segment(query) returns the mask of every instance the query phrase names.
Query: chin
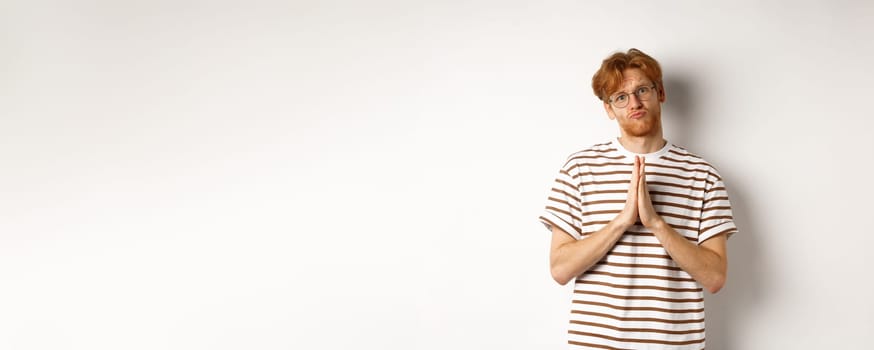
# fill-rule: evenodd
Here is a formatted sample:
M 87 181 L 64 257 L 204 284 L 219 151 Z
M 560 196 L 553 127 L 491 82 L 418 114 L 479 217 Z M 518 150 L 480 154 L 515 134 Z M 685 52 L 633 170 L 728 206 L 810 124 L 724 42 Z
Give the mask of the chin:
M 634 137 L 641 137 L 648 136 L 654 134 L 657 129 L 654 121 L 649 121 L 638 123 L 634 123 L 634 125 L 624 125 L 622 128 L 625 134 Z

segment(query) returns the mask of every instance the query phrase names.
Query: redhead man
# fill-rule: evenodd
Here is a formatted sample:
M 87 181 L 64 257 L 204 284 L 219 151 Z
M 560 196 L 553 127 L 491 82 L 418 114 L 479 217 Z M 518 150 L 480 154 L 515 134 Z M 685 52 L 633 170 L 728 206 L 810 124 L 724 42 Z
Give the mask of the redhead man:
M 636 49 L 611 55 L 603 61 L 592 82 L 594 93 L 603 103 L 607 116 L 618 123 L 621 136 L 571 154 L 559 171 L 540 220 L 551 231 L 550 268 L 553 278 L 560 284 L 574 283 L 569 330 L 569 346 L 575 349 L 705 349 L 704 289 L 714 294 L 724 286 L 727 274 L 726 239 L 737 231 L 725 186 L 715 168 L 698 156 L 664 139 L 661 121 L 661 105 L 667 99 L 660 66 L 655 59 Z

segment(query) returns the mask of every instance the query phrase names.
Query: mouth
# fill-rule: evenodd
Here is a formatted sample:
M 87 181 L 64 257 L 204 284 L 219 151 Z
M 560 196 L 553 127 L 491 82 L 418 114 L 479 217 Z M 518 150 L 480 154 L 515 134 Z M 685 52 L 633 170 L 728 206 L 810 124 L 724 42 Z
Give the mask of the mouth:
M 642 118 L 645 114 L 645 111 L 638 111 L 633 113 L 628 116 L 629 119 L 638 119 Z

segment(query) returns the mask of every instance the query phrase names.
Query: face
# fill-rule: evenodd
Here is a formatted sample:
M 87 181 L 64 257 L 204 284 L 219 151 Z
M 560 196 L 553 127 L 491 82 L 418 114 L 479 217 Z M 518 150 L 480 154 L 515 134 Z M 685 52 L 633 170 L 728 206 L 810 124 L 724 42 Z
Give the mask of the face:
M 605 101 L 604 106 L 610 118 L 617 121 L 624 135 L 636 137 L 655 136 L 661 131 L 660 108 L 661 103 L 665 101 L 665 95 L 662 88 L 658 87 L 646 101 L 642 101 L 633 93 L 640 88 L 653 86 L 654 82 L 647 77 L 642 70 L 635 68 L 623 70 L 623 81 L 619 91 L 613 92 L 609 97 L 613 97 L 624 92 L 628 97 L 628 104 L 622 108 L 618 108 Z

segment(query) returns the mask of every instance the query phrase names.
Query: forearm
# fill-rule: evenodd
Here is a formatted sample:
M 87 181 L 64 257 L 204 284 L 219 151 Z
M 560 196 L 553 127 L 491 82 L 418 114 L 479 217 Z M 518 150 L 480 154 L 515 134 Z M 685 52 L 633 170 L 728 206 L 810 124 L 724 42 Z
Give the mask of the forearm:
M 724 252 L 720 253 L 701 245 L 691 242 L 662 220 L 661 220 L 650 229 L 674 261 L 695 280 L 705 288 L 712 293 L 718 292 L 725 283 L 727 272 L 727 261 Z
M 553 278 L 559 283 L 563 285 L 586 271 L 603 258 L 612 248 L 628 227 L 613 220 L 599 230 L 580 240 L 569 240 L 553 247 L 550 256 L 550 267 Z M 553 227 L 553 235 L 568 235 L 556 227 Z

